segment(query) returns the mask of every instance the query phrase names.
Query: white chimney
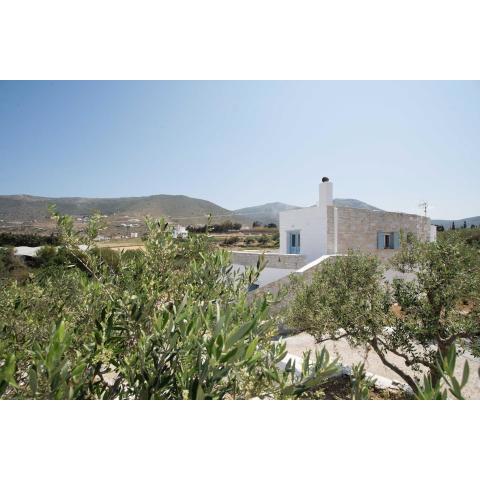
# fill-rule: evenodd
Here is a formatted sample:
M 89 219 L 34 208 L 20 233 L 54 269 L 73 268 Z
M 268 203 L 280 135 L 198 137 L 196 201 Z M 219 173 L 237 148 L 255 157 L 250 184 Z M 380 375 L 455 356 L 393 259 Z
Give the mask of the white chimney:
M 319 186 L 319 200 L 318 207 L 324 207 L 333 205 L 333 183 L 329 181 L 328 177 L 323 177 L 322 182 Z

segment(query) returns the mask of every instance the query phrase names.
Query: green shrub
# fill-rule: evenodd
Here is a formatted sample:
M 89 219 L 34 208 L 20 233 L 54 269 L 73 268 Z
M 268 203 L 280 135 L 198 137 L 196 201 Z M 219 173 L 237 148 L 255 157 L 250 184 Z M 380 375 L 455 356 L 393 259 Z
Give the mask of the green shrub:
M 261 235 L 258 239 L 258 243 L 261 245 L 266 245 L 269 241 L 269 237 L 266 235 Z
M 236 236 L 229 236 L 231 237 L 227 237 L 222 241 L 223 245 L 235 245 L 237 242 L 238 244 L 238 237 Z
M 20 257 L 14 255 L 14 247 L 0 247 L 0 288 L 2 288 L 2 283 L 10 281 L 24 282 L 29 278 L 30 270 L 28 266 Z
M 45 245 L 58 245 L 59 241 L 58 236 L 52 234 L 47 236 L 47 235 L 28 234 L 4 232 L 0 234 L 0 246 L 24 246 L 35 247 Z
M 290 326 L 309 332 L 319 341 L 329 338 L 337 339 L 344 337 L 352 346 L 372 348 L 385 365 L 401 377 L 414 391 L 418 390 L 418 375 L 422 369 L 427 372 L 435 389 L 443 376 L 438 367 L 439 358 L 445 358 L 453 345 L 457 345 L 459 353 L 465 348 L 477 356 L 480 337 L 479 309 L 480 305 L 480 258 L 476 249 L 469 245 L 457 234 L 440 237 L 438 242 L 422 243 L 412 238 L 404 244 L 391 265 L 400 272 L 412 274 L 413 279 L 397 279 L 390 286 L 384 279 L 385 268 L 376 257 L 353 252 L 325 263 L 315 274 L 311 285 L 299 284 L 288 314 Z M 403 367 L 389 361 L 387 354 L 396 356 L 404 362 Z M 465 301 L 469 307 L 464 307 Z
M 268 313 L 268 300 L 247 301 L 247 288 L 258 278 L 259 270 L 251 267 L 241 274 L 233 274 L 228 252 L 213 247 L 205 236 L 195 235 L 184 242 L 175 242 L 170 229 L 163 221 L 146 220 L 148 232 L 144 250 L 126 254 L 109 253 L 95 248 L 94 239 L 98 233 L 97 217 L 92 217 L 85 233 L 74 233 L 72 218 L 55 214 L 66 260 L 33 273 L 31 279 L 23 285 L 13 282 L 0 291 L 0 395 L 4 398 L 97 399 L 155 399 L 296 398 L 307 390 L 317 388 L 339 369 L 324 352 L 313 361 L 307 360 L 299 373 L 290 361 L 282 371 L 277 365 L 286 355 L 285 343 L 271 341 L 277 330 Z M 44 250 L 41 256 L 46 263 L 57 257 L 52 250 Z M 87 244 L 87 252 L 80 249 L 79 244 Z

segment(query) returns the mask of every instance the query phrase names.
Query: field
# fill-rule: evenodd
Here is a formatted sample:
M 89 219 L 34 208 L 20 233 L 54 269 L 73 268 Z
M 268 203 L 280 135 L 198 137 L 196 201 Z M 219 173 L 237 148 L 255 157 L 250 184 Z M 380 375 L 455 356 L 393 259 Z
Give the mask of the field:
M 103 248 L 109 248 L 116 251 L 129 250 L 133 250 L 142 249 L 144 244 L 143 240 L 140 238 L 130 238 L 125 239 L 121 239 L 101 241 L 97 242 L 96 245 Z
M 217 234 L 213 233 L 208 235 L 209 240 L 221 248 L 228 248 L 255 250 L 269 250 L 278 248 L 278 231 L 275 229 L 258 228 L 253 230 L 222 233 Z M 140 238 L 127 238 L 123 239 L 118 239 L 101 241 L 97 242 L 97 246 L 105 248 L 109 248 L 118 251 L 134 250 L 143 248 L 143 240 Z

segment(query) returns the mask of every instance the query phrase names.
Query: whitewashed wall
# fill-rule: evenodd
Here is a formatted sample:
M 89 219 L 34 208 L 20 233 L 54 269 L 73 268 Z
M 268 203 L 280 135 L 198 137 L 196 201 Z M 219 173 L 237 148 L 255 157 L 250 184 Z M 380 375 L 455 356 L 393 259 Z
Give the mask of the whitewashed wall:
M 300 230 L 300 253 L 306 257 L 308 263 L 328 253 L 336 253 L 334 252 L 328 252 L 328 235 L 327 231 L 328 217 L 328 209 L 333 207 L 333 184 L 330 182 L 323 182 L 319 184 L 318 201 L 316 206 L 302 209 L 285 211 L 280 213 L 280 253 L 288 253 L 288 232 L 294 230 Z
M 326 250 L 326 219 L 322 219 L 322 211 L 318 206 L 294 210 L 280 212 L 280 226 L 279 230 L 280 240 L 280 253 L 287 254 L 288 243 L 287 232 L 293 230 L 300 230 L 300 253 L 305 256 L 307 263 L 327 253 Z M 322 238 L 324 237 L 324 245 L 322 245 Z M 324 229 L 325 235 L 321 234 Z

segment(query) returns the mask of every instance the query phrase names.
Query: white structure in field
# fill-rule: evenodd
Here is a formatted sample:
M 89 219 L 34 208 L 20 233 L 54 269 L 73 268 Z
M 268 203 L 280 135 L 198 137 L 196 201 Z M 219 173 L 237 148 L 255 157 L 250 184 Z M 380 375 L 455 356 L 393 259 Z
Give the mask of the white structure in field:
M 187 238 L 188 236 L 188 230 L 184 226 L 176 224 L 173 228 L 172 234 L 173 238 Z
M 400 236 L 402 231 L 406 235 L 412 234 L 422 241 L 434 241 L 436 237 L 436 227 L 431 225 L 430 219 L 423 216 L 401 213 L 335 206 L 333 202 L 333 184 L 325 176 L 319 186 L 319 196 L 317 206 L 280 212 L 280 254 L 302 255 L 308 263 L 324 255 L 343 254 L 351 250 L 358 250 L 375 254 L 383 258 L 388 258 L 400 245 Z

